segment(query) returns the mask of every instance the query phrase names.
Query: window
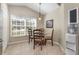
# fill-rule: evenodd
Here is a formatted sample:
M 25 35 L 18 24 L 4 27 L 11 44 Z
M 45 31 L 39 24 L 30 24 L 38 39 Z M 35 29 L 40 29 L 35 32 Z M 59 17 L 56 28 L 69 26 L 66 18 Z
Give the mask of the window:
M 11 36 L 15 36 L 13 37 L 20 36 L 25 36 L 26 34 L 26 20 L 23 18 L 12 17 L 11 22 Z
M 37 27 L 36 24 L 37 26 L 36 19 L 37 18 L 32 17 L 26 18 L 26 30 L 28 35 L 28 30 L 29 28 L 34 29 Z
M 35 29 L 36 27 L 36 18 L 30 17 L 21 17 L 13 16 L 12 14 L 11 18 L 10 25 L 11 32 L 10 30 L 11 34 L 12 37 L 25 36 L 28 34 L 28 28 L 30 28 Z

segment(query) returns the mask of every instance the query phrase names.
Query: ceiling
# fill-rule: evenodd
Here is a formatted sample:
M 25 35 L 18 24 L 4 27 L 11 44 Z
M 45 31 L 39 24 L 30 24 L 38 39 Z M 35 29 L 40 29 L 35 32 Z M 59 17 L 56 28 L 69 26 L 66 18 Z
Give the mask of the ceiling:
M 39 12 L 39 6 L 41 9 L 41 14 L 45 15 L 46 14 L 54 10 L 60 6 L 56 3 L 41 3 L 40 7 L 39 4 L 40 3 L 11 3 L 8 5 L 14 5 L 21 6 L 25 6 L 37 12 Z

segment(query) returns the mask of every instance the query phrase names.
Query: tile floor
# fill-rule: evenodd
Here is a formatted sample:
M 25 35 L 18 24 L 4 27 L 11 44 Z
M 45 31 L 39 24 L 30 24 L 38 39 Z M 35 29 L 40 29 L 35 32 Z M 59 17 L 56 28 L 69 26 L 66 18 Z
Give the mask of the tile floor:
M 63 55 L 64 54 L 61 50 L 59 46 L 55 44 L 52 46 L 50 42 L 47 42 L 46 46 L 43 46 L 43 50 L 41 52 L 40 46 L 36 46 L 35 51 L 33 48 L 33 43 L 31 43 L 29 44 L 26 40 L 24 43 L 20 43 L 8 46 L 4 54 L 5 55 Z

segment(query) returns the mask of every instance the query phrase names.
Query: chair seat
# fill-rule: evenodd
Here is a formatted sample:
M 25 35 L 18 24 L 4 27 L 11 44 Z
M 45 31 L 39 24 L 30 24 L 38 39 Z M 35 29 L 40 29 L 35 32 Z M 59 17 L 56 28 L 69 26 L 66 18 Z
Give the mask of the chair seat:
M 47 40 L 51 40 L 51 37 L 50 36 L 46 36 L 45 39 Z

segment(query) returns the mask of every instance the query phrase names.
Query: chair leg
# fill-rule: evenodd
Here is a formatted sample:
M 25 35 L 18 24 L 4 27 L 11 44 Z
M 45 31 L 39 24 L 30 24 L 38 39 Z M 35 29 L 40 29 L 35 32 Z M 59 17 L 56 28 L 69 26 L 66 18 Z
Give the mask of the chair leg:
M 53 40 L 51 40 L 51 43 L 53 47 Z
M 30 42 L 30 36 L 29 38 L 29 44 Z
M 31 41 L 32 43 L 32 39 L 31 37 Z
M 33 49 L 35 49 L 35 45 L 34 44 Z
M 46 39 L 45 42 L 45 46 L 47 42 L 47 41 Z
M 42 50 L 42 45 L 41 47 L 41 52 Z
M 34 44 L 33 49 L 35 49 L 35 41 L 34 39 Z
M 42 50 L 42 40 L 41 42 L 41 52 Z

